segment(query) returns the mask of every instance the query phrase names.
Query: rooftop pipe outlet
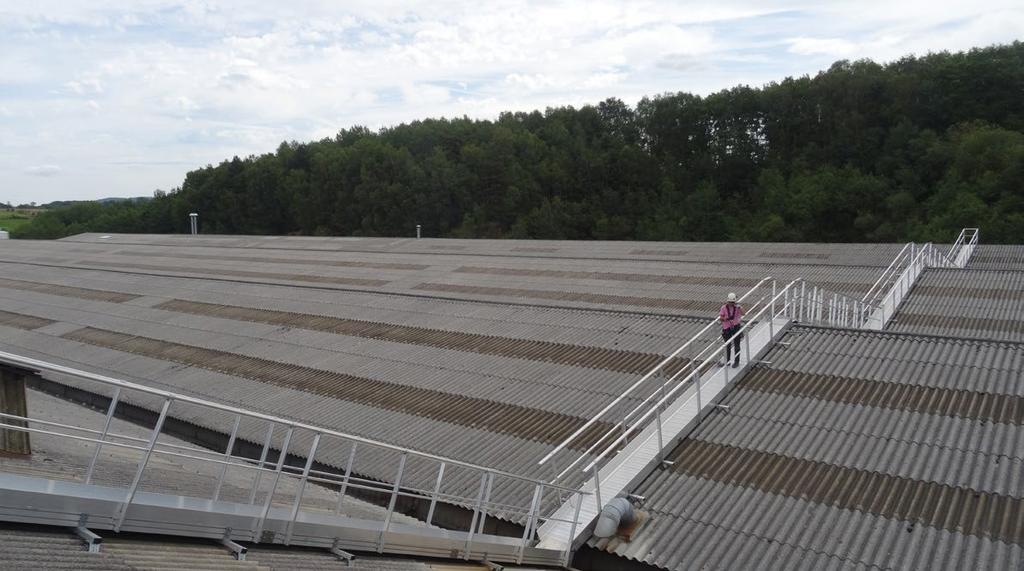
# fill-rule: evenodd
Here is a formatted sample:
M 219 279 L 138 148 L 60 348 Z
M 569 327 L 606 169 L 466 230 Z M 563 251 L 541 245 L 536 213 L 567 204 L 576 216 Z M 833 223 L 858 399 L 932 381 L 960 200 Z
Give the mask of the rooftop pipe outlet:
M 606 538 L 614 536 L 621 525 L 629 525 L 633 523 L 635 519 L 635 513 L 632 505 L 625 497 L 616 497 L 606 504 L 603 508 L 598 518 L 594 531 L 594 535 L 599 538 Z

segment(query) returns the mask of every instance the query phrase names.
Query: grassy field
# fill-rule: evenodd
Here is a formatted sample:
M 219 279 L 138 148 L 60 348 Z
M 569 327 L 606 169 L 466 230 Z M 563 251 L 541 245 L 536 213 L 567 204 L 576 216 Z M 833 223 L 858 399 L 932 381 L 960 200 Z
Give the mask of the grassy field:
M 31 211 L 18 210 L 12 211 L 0 210 L 0 228 L 10 232 L 28 223 L 36 213 Z

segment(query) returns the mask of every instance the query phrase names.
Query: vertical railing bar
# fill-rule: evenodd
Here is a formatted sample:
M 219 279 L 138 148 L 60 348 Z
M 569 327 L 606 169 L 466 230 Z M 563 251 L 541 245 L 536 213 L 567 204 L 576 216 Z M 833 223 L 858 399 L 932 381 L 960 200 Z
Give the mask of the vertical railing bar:
M 487 474 L 485 471 L 481 476 L 478 494 L 469 529 L 463 555 L 463 559 L 468 560 L 470 556 L 472 542 L 475 531 L 480 508 L 487 479 Z
M 703 407 L 702 403 L 701 390 L 701 382 L 702 384 L 701 373 L 699 367 L 698 367 L 695 372 L 696 393 L 697 399 L 698 413 Z M 749 343 L 748 345 L 748 362 L 749 360 Z
M 528 539 L 532 539 L 537 530 L 541 515 L 541 511 L 543 508 L 543 499 L 545 484 L 540 482 L 539 487 L 539 492 L 538 501 L 535 512 L 532 525 L 529 530 Z
M 121 387 L 116 387 L 111 399 L 106 416 L 103 430 L 100 437 L 86 473 L 85 484 L 90 484 L 96 464 L 100 455 L 101 450 L 103 443 L 108 435 L 112 420 L 119 402 L 121 391 Z
M 284 541 L 285 545 L 289 545 L 291 540 L 294 527 L 301 505 L 301 501 L 306 485 L 308 481 L 309 473 L 314 462 L 315 457 L 322 433 L 315 433 L 299 483 L 289 522 L 287 527 Z
M 357 442 L 353 441 L 348 458 L 341 488 L 340 487 L 338 500 L 335 507 L 334 514 L 339 516 L 344 499 L 347 492 L 347 488 L 349 483 L 355 455 L 356 453 Z
M 661 407 L 659 406 L 656 410 L 656 414 L 655 418 L 657 426 L 657 430 L 658 444 L 659 448 L 658 455 L 659 461 L 664 462 L 664 448 L 663 431 L 661 415 Z
M 408 453 L 404 451 L 400 456 L 398 469 L 392 489 L 391 495 L 383 527 L 379 537 L 377 548 L 377 553 L 383 553 L 383 549 L 386 535 L 390 529 L 390 524 L 397 500 L 398 494 L 403 476 Z
M 261 483 L 263 470 L 272 441 L 273 434 L 275 427 L 274 423 L 270 423 L 265 437 L 263 446 L 257 468 L 252 489 L 250 493 L 249 504 L 254 505 L 258 489 Z
M 432 524 L 432 520 L 436 506 L 446 464 L 441 461 L 439 468 L 426 520 L 425 520 L 428 527 Z
M 539 499 L 543 489 L 543 484 L 536 484 L 531 502 L 527 520 L 520 543 L 517 550 L 516 557 L 516 565 L 521 564 L 523 559 L 526 546 L 528 541 L 532 536 L 532 530 L 534 523 L 538 516 L 539 504 Z
M 274 480 L 265 500 L 261 515 L 259 518 L 254 535 L 253 541 L 258 542 L 262 534 L 265 521 L 270 511 L 272 500 L 276 492 L 276 488 L 280 480 L 281 472 L 287 456 L 288 450 L 293 433 L 294 427 L 289 426 L 284 438 L 275 469 Z
M 579 498 L 571 526 L 569 535 L 565 551 L 563 555 L 563 567 L 567 567 L 570 562 L 569 560 L 575 538 L 575 534 L 579 521 L 579 516 L 583 502 L 583 494 L 577 494 Z
M 487 516 L 487 505 L 490 500 L 490 496 L 492 491 L 494 473 L 488 473 L 488 480 L 486 490 L 482 504 L 478 533 L 483 535 L 484 531 L 484 526 Z
M 800 306 L 798 319 L 801 321 L 805 321 L 806 303 L 806 282 L 802 281 L 801 283 L 800 302 Z
M 233 450 L 241 420 L 241 415 L 237 414 L 229 438 L 224 455 L 225 462 L 229 460 Z M 222 466 L 215 488 L 213 496 L 213 501 L 218 501 L 224 479 L 229 465 L 225 463 Z
M 127 511 L 135 496 L 145 470 L 151 457 L 172 401 L 172 398 L 166 398 L 164 402 L 159 416 L 151 434 L 149 443 L 130 486 L 126 499 L 121 505 L 117 516 L 117 520 L 114 527 L 114 532 L 119 532 L 125 518 Z

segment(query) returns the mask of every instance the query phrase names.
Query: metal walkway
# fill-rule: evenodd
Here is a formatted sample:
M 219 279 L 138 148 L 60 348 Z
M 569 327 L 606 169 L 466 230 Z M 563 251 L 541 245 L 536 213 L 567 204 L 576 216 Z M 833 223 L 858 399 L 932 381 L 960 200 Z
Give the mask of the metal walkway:
M 111 396 L 102 426 L 88 426 L 21 415 L 0 413 L 1 428 L 76 442 L 92 448 L 91 460 L 80 475 L 67 470 L 68 479 L 0 472 L 0 520 L 19 522 L 262 543 L 311 546 L 333 549 L 538 565 L 566 565 L 571 551 L 537 547 L 534 532 L 540 523 L 559 516 L 551 513 L 563 498 L 582 497 L 586 492 L 294 421 L 156 389 L 0 351 L 0 366 L 27 375 L 45 373 L 86 382 L 97 393 Z M 225 425 L 232 427 L 226 448 L 220 452 L 162 437 L 165 421 L 177 415 L 186 418 L 198 407 L 222 415 Z M 150 467 L 167 459 L 184 470 L 199 465 L 220 475 L 206 497 L 184 494 L 173 483 L 161 482 Z M 117 408 L 131 392 L 133 402 L 147 401 L 159 414 L 146 439 L 111 430 Z M 105 448 L 133 454 L 132 477 L 115 486 L 98 484 L 94 477 Z M 391 458 L 396 474 L 387 482 L 360 477 L 352 468 L 363 454 Z M 351 518 L 340 511 L 346 496 L 379 498 L 386 507 L 380 519 Z M 436 507 L 442 503 L 460 507 L 472 513 L 469 525 L 461 531 L 431 526 Z M 242 424 L 266 427 L 260 458 L 240 456 L 235 441 Z M 426 526 L 394 522 L 397 502 L 429 504 Z M 483 533 L 489 516 L 526 524 L 521 535 L 511 536 Z M 532 499 L 522 505 L 493 502 L 490 491 L 514 485 Z M 230 471 L 233 481 L 252 482 L 248 498 L 222 498 L 222 485 Z M 312 486 L 337 490 L 337 504 L 330 510 L 309 501 Z M 403 476 L 414 470 L 436 474 L 430 490 L 403 486 Z M 344 469 L 331 469 L 326 450 L 336 459 L 340 450 L 347 459 Z
M 857 329 L 884 329 L 922 272 L 929 267 L 965 268 L 978 242 L 978 229 L 964 228 L 948 252 L 943 252 L 930 243 L 919 245 L 908 242 L 863 298 L 857 299 L 827 291 L 798 279 L 783 286 L 767 276 L 739 299 L 753 303 L 747 311 L 739 368 L 720 367 L 729 345 L 718 338 L 719 328 L 715 319 L 539 461 L 541 465 L 552 461 L 557 453 L 578 441 L 588 428 L 600 420 L 614 426 L 558 473 L 551 483 L 561 482 L 575 470 L 583 473 L 585 482 L 579 489 L 587 494 L 569 498 L 538 531 L 540 548 L 571 549 L 583 542 L 590 526 L 608 500 L 628 493 L 649 473 L 663 464 L 665 455 L 715 406 L 718 399 L 794 322 Z M 641 401 L 628 411 L 628 399 Z

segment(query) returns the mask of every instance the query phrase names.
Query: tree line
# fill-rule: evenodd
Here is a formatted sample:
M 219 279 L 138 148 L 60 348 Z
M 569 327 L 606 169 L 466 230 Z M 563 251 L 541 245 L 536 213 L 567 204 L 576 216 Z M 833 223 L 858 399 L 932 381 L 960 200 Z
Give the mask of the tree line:
M 341 130 L 335 137 L 307 143 L 285 142 L 272 153 L 228 160 L 186 173 L 182 186 L 145 202 L 77 205 L 45 212 L 15 234 L 22 238 L 53 238 L 86 231 L 162 233 L 188 232 L 188 212 L 198 212 L 203 233 L 392 236 L 411 235 L 420 223 L 425 236 L 507 238 L 853 242 L 950 241 L 963 226 L 980 226 L 985 242 L 1023 243 L 1024 232 L 1024 42 L 1008 45 L 906 58 L 883 65 L 868 60 L 840 61 L 813 77 L 789 78 L 760 87 L 738 86 L 703 97 L 684 92 L 647 96 L 632 107 L 613 97 L 596 105 L 501 114 L 496 120 L 428 119 L 373 131 L 361 126 Z

